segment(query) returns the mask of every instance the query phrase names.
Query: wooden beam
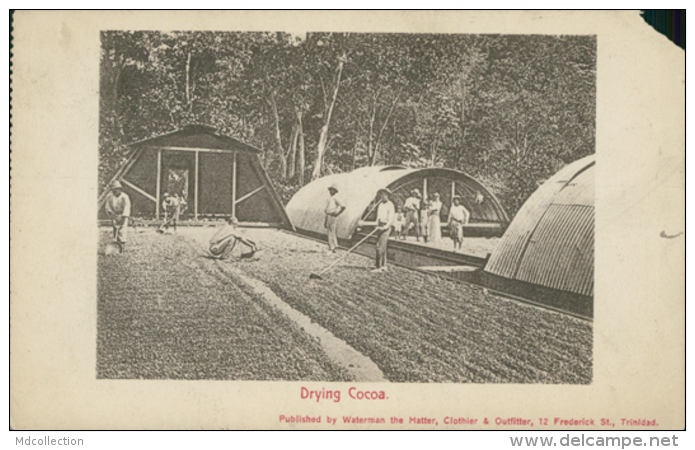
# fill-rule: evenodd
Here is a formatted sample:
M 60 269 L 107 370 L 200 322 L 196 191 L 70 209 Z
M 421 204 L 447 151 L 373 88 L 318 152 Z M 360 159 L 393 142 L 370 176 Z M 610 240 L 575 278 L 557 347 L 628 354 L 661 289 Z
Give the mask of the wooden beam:
M 124 179 L 121 179 L 121 182 L 132 189 L 139 193 L 148 199 L 149 199 L 156 203 L 157 199 L 153 196 L 137 186 L 130 182 Z
M 232 175 L 232 217 L 236 218 L 236 196 L 237 174 L 237 154 L 236 150 L 233 154 Z
M 130 157 L 128 161 L 119 169 L 109 182 L 105 189 L 100 196 L 98 206 L 100 210 L 102 206 L 113 182 L 119 179 L 126 174 L 130 169 L 137 161 L 140 157 L 143 151 L 139 147 Z
M 451 189 L 451 205 L 453 205 L 453 199 L 456 194 L 456 181 L 454 180 L 452 180 Z
M 213 153 L 233 153 L 237 150 L 216 149 L 212 149 L 193 147 L 187 147 L 165 146 L 148 146 L 146 147 L 158 150 L 173 151 L 200 152 Z
M 199 186 L 199 151 L 195 151 L 195 174 L 194 197 L 194 219 L 197 220 L 198 218 L 198 208 Z
M 262 185 L 234 202 L 237 204 L 240 203 L 245 200 L 258 193 L 266 188 L 266 185 Z
M 161 149 L 158 149 L 157 154 L 157 164 L 156 192 L 155 196 L 156 208 L 156 218 L 159 219 L 160 217 L 160 202 L 161 180 Z
M 423 200 L 428 197 L 427 192 L 427 178 L 424 178 L 423 181 Z

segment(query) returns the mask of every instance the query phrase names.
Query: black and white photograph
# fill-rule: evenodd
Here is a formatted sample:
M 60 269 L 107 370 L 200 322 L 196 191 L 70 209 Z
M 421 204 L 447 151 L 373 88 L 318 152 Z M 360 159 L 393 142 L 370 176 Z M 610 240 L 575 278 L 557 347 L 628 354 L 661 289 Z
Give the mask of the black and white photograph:
M 98 378 L 187 379 L 589 384 L 592 380 L 596 75 L 596 36 L 346 33 L 102 31 L 101 36 L 99 143 L 99 226 L 97 370 Z
M 452 430 L 599 432 L 674 430 L 685 427 L 685 186 L 684 51 L 645 22 L 639 11 L 19 11 L 13 16 L 12 89 L 10 369 L 11 427 L 18 430 Z

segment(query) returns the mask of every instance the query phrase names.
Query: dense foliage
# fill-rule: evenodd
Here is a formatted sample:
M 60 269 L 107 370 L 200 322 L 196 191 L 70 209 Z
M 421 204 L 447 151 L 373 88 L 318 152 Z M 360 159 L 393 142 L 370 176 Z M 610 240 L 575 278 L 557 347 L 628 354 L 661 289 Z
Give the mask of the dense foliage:
M 314 33 L 299 35 L 277 33 L 181 32 L 113 32 L 102 32 L 99 177 L 101 189 L 127 157 L 127 144 L 174 130 L 191 123 L 207 124 L 264 150 L 263 163 L 285 201 L 299 188 L 318 176 L 375 164 L 402 164 L 415 167 L 437 166 L 461 169 L 489 185 L 512 215 L 536 188 L 563 165 L 595 152 L 596 40 L 591 36 L 384 34 Z

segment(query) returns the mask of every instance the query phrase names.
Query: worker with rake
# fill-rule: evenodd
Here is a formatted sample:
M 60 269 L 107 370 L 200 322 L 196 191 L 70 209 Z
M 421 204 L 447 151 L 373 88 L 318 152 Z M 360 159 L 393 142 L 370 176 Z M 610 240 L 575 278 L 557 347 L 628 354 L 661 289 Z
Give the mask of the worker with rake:
M 226 223 L 219 228 L 210 240 L 209 247 L 210 254 L 216 259 L 231 259 L 233 251 L 237 243 L 240 242 L 250 248 L 250 251 L 241 254 L 240 258 L 250 258 L 259 250 L 256 243 L 240 235 L 237 229 L 238 221 L 235 217 L 230 216 L 226 219 Z
M 165 193 L 163 197 L 164 197 L 162 204 L 165 216 L 163 222 L 157 230 L 157 233 L 163 234 L 171 225 L 175 233 L 177 230 L 177 223 L 179 218 L 185 207 L 186 202 L 176 194 Z
M 448 222 L 450 234 L 454 244 L 454 251 L 461 250 L 463 238 L 463 225 L 469 222 L 470 215 L 469 211 L 461 204 L 461 198 L 458 196 L 454 196 L 452 200 L 453 203 L 449 211 Z
M 371 272 L 382 272 L 387 270 L 387 246 L 390 233 L 395 220 L 395 209 L 394 204 L 390 201 L 391 191 L 386 188 L 381 188 L 377 193 L 378 202 L 377 211 L 377 226 L 375 235 L 377 239 L 376 248 L 376 266 Z
M 337 187 L 334 183 L 328 189 L 330 196 L 327 202 L 325 210 L 325 218 L 324 225 L 327 230 L 329 253 L 336 253 L 338 245 L 337 234 L 337 226 L 338 218 L 345 210 L 345 205 L 339 196 Z
M 112 183 L 109 193 L 106 195 L 105 206 L 105 211 L 112 223 L 113 231 L 113 238 L 120 252 L 123 251 L 127 238 L 128 221 L 131 213 L 131 204 L 129 196 L 123 190 L 122 184 L 117 180 Z

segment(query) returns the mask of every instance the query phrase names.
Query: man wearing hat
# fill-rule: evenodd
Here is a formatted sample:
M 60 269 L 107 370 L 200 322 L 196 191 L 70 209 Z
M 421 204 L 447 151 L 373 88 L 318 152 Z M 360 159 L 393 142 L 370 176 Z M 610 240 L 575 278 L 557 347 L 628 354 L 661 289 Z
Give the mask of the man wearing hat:
M 377 230 L 375 234 L 377 238 L 376 251 L 376 267 L 371 271 L 378 272 L 387 271 L 387 246 L 389 237 L 395 218 L 395 209 L 394 205 L 390 200 L 391 190 L 384 188 L 377 191 L 377 199 L 378 203 L 377 210 Z
M 338 246 L 337 235 L 337 226 L 338 216 L 343 213 L 345 209 L 345 205 L 338 194 L 338 187 L 333 183 L 328 189 L 330 195 L 325 208 L 325 218 L 324 225 L 327 230 L 328 240 L 328 253 L 335 253 Z
M 177 232 L 177 223 L 184 208 L 185 201 L 175 193 L 172 195 L 167 192 L 163 196 L 163 200 L 162 205 L 165 217 L 163 222 L 157 230 L 158 233 L 162 234 L 171 226 L 173 226 L 173 231 Z
M 407 237 L 411 224 L 414 224 L 417 235 L 417 241 L 420 241 L 420 230 L 418 216 L 421 205 L 421 195 L 418 189 L 413 189 L 410 196 L 405 201 L 403 208 L 405 212 L 405 223 L 403 231 L 405 237 Z
M 461 198 L 458 196 L 454 196 L 452 200 L 453 203 L 449 211 L 448 223 L 451 237 L 454 244 L 454 251 L 461 250 L 463 238 L 463 225 L 469 222 L 470 215 L 469 211 L 461 204 Z
M 113 239 L 123 248 L 127 240 L 127 232 L 128 222 L 131 212 L 131 204 L 129 196 L 123 190 L 122 184 L 116 180 L 112 185 L 109 192 L 106 197 L 105 206 L 105 210 L 107 215 L 111 220 L 113 228 Z

